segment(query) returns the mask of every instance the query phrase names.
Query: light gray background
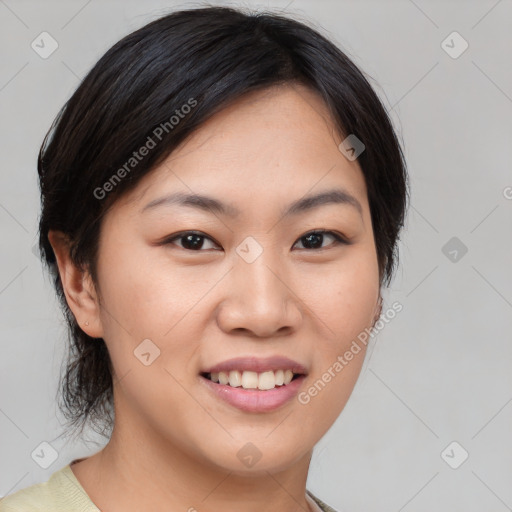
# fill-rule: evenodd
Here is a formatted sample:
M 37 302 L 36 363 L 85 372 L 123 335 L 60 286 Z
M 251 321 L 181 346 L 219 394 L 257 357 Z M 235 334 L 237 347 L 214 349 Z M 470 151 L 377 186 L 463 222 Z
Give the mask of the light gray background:
M 232 4 L 279 9 L 314 25 L 340 45 L 373 80 L 404 141 L 412 186 L 411 207 L 401 245 L 400 269 L 390 289 L 384 292 L 384 310 L 398 299 L 404 310 L 380 332 L 350 401 L 336 423 L 316 447 L 307 487 L 340 511 L 512 511 L 512 256 L 512 1 L 336 1 L 290 0 L 265 3 L 245 2 Z M 201 6 L 199 2 L 144 1 L 30 1 L 0 0 L 0 143 L 1 147 L 0 202 L 1 249 L 0 262 L 1 379 L 0 424 L 0 496 L 46 479 L 73 458 L 95 452 L 102 446 L 73 444 L 60 439 L 61 423 L 54 404 L 66 333 L 52 287 L 32 249 L 36 240 L 39 206 L 36 159 L 42 139 L 58 111 L 93 64 L 116 40 L 174 7 Z M 60 46 L 46 61 L 33 51 L 30 43 L 43 31 L 48 31 Z M 440 454 L 454 440 L 470 454 L 458 469 L 451 469 Z M 58 452 L 58 459 L 45 471 L 30 456 L 44 440 Z M 456 30 L 470 45 L 456 60 L 447 54 L 441 43 Z M 469 250 L 454 263 L 441 249 L 454 236 Z M 458 459 L 460 448 L 449 452 L 452 461 Z M 446 42 L 457 50 L 460 44 Z

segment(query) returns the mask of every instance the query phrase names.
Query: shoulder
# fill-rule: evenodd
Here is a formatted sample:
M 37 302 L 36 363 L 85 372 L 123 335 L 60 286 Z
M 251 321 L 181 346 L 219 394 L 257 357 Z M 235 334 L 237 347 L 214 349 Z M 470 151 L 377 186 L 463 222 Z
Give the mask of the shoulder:
M 318 505 L 319 509 L 323 512 L 337 512 L 337 511 L 325 503 L 308 490 L 306 490 L 307 495 Z
M 55 501 L 50 488 L 48 490 L 48 482 L 43 482 L 27 487 L 5 497 L 0 500 L 0 512 L 12 512 L 16 511 L 31 512 L 36 512 L 44 510 L 53 510 L 55 507 Z
M 0 512 L 96 512 L 98 511 L 76 479 L 68 464 L 51 475 L 48 481 L 32 485 L 15 493 L 0 499 Z

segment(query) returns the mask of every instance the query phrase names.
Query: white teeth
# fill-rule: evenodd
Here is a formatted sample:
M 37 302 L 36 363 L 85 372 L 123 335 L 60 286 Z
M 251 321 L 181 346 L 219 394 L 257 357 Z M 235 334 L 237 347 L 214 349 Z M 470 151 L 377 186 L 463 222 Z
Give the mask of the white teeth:
M 275 376 L 273 371 L 268 371 L 260 374 L 259 375 L 258 385 L 258 389 L 263 390 L 273 389 L 275 386 Z
M 252 371 L 242 371 L 235 370 L 228 372 L 212 372 L 209 379 L 214 382 L 233 387 L 242 387 L 245 389 L 250 389 L 269 390 L 279 386 L 287 385 L 292 381 L 294 373 L 288 369 L 286 370 L 268 371 L 259 373 Z
M 258 386 L 258 375 L 256 372 L 248 371 L 244 371 L 242 374 L 242 379 L 241 383 L 243 388 L 246 389 L 256 389 Z
M 240 372 L 238 371 L 230 371 L 229 374 L 229 385 L 233 387 L 238 387 L 242 386 L 242 376 Z

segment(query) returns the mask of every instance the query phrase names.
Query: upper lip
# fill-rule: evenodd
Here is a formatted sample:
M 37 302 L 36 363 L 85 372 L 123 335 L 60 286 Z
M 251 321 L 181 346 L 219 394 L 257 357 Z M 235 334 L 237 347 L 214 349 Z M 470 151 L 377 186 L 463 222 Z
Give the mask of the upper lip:
M 241 371 L 252 371 L 260 373 L 267 371 L 285 370 L 289 369 L 295 374 L 307 374 L 306 368 L 301 364 L 284 356 L 276 356 L 265 358 L 259 358 L 252 356 L 240 357 L 221 362 L 204 370 L 202 373 L 212 373 L 227 372 L 236 370 Z

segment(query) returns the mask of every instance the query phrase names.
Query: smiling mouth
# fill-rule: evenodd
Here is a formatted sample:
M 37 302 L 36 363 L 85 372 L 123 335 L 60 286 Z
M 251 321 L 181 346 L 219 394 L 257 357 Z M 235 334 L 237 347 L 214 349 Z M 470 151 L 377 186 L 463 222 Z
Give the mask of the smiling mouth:
M 250 390 L 266 391 L 281 387 L 285 387 L 293 381 L 303 376 L 303 374 L 295 373 L 288 369 L 281 370 L 260 372 L 248 371 L 241 371 L 235 370 L 227 372 L 209 373 L 204 372 L 199 375 L 204 378 L 209 380 L 217 384 L 229 386 L 234 388 L 238 388 Z

